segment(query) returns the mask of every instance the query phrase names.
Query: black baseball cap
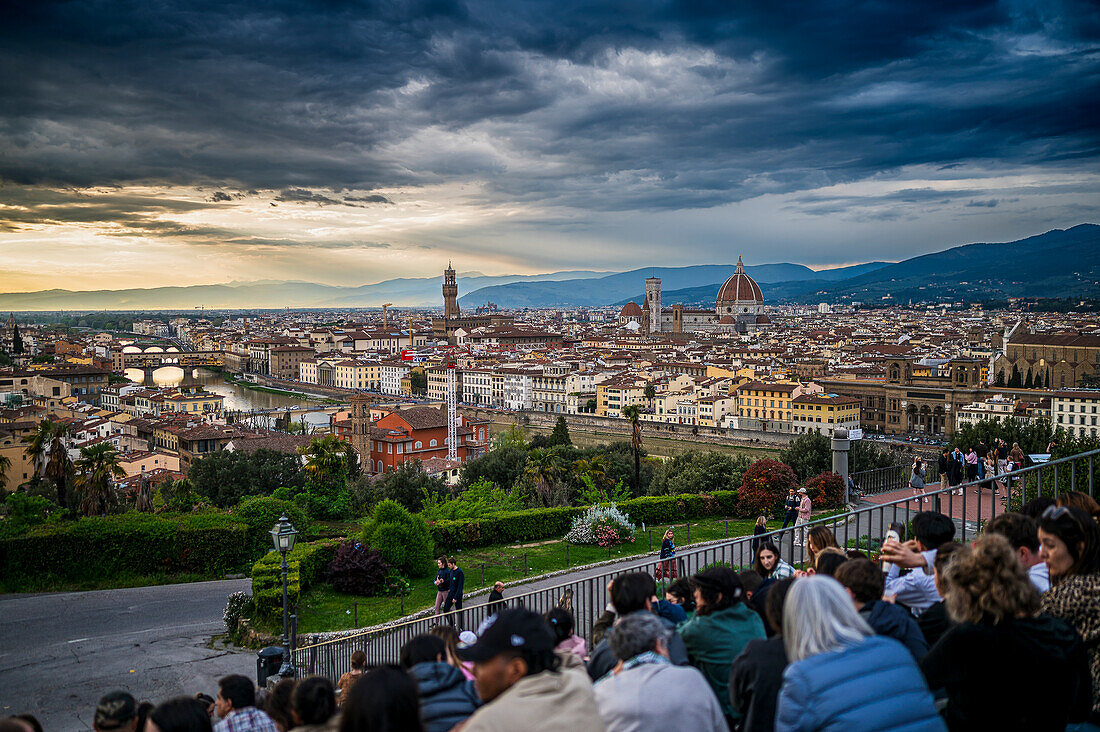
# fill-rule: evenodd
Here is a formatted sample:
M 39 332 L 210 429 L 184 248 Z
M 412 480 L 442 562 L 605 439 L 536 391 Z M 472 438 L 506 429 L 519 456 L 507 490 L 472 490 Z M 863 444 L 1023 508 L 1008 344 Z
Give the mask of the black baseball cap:
M 465 648 L 458 648 L 457 653 L 461 660 L 483 662 L 505 652 L 526 650 L 536 652 L 552 651 L 555 645 L 554 637 L 549 627 L 541 615 L 523 608 L 513 608 L 502 611 L 483 632 L 477 642 Z
M 94 716 L 94 725 L 97 730 L 111 730 L 120 729 L 128 725 L 136 717 L 137 711 L 136 699 L 129 693 L 122 691 L 114 691 L 101 698 L 96 708 Z

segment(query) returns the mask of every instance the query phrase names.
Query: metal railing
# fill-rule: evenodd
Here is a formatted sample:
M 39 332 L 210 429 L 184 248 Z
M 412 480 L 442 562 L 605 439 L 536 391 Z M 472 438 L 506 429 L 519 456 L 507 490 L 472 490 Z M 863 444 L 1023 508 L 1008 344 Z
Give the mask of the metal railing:
M 913 463 L 898 465 L 852 473 L 850 477 L 863 495 L 876 495 L 902 489 L 908 488 Z M 926 487 L 930 489 L 939 483 L 940 478 L 937 463 L 925 462 L 925 474 Z
M 754 559 L 754 543 L 766 538 L 778 546 L 781 556 L 794 564 L 804 561 L 804 535 L 813 526 L 825 526 L 833 532 L 840 546 L 874 553 L 890 524 L 906 525 L 921 510 L 938 510 L 956 519 L 956 539 L 964 543 L 978 535 L 984 522 L 1008 510 L 1016 510 L 1040 493 L 1054 497 L 1068 490 L 1078 490 L 1093 495 L 1100 476 L 1096 471 L 1100 449 L 956 487 L 926 491 L 929 503 L 916 503 L 911 496 L 772 532 L 761 537 L 742 537 L 678 552 L 676 559 L 679 576 L 689 576 L 717 562 L 739 569 L 750 568 Z M 307 644 L 292 650 L 294 663 L 301 675 L 321 674 L 334 680 L 350 668 L 350 656 L 356 649 L 365 651 L 368 665 L 396 663 L 403 643 L 441 623 L 452 623 L 461 629 L 476 629 L 492 612 L 481 596 L 474 605 L 438 616 L 428 616 L 364 630 L 330 640 L 309 639 Z M 554 585 L 505 597 L 506 606 L 523 606 L 541 613 L 561 604 L 574 612 L 577 634 L 590 639 L 591 628 L 608 603 L 607 585 L 614 577 L 630 572 L 644 571 L 654 575 L 661 562 L 654 553 L 607 570 L 578 570 L 575 577 Z M 990 496 L 996 480 L 1004 487 L 996 499 Z

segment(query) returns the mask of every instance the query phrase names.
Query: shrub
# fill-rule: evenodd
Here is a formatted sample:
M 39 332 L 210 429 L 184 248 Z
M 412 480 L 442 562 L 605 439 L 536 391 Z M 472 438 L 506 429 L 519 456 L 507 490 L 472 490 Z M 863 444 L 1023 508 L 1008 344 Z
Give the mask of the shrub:
M 292 608 L 297 603 L 301 592 L 323 579 L 339 542 L 332 540 L 297 543 L 293 550 L 287 554 L 288 572 L 288 602 Z M 258 616 L 270 618 L 282 611 L 282 596 L 281 554 L 272 550 L 253 565 L 252 572 L 252 588 L 253 602 Z
M 223 620 L 225 624 L 227 632 L 231 640 L 237 641 L 239 633 L 239 623 L 244 614 L 249 611 L 252 605 L 252 596 L 245 592 L 239 591 L 229 595 L 225 609 L 223 613 Z
M 414 515 L 393 500 L 387 500 L 378 504 L 363 529 L 362 538 L 365 543 L 382 554 L 388 562 L 410 576 L 423 576 L 431 572 L 433 565 L 434 544 L 427 524 L 423 517 Z
M 807 491 L 816 508 L 835 508 L 841 506 L 844 501 L 844 481 L 839 474 L 832 472 L 824 472 L 807 480 L 803 486 Z
M 635 525 L 630 521 L 630 517 L 621 511 L 613 503 L 605 506 L 599 505 L 590 507 L 581 515 L 574 518 L 569 532 L 565 535 L 564 540 L 576 544 L 594 544 L 602 547 L 613 546 L 634 541 Z
M 304 511 L 295 503 L 270 497 L 257 496 L 243 499 L 233 510 L 233 514 L 249 526 L 249 550 L 252 557 L 261 556 L 273 548 L 270 532 L 282 516 L 286 515 L 295 529 L 302 533 L 309 527 L 309 521 Z
M 741 484 L 745 472 L 751 464 L 750 459 L 744 456 L 733 456 L 715 451 L 699 451 L 693 450 L 673 457 L 658 467 L 647 492 L 653 495 L 669 495 L 701 493 L 733 489 Z
M 755 462 L 745 473 L 738 497 L 739 512 L 745 516 L 753 516 L 761 514 L 776 514 L 782 507 L 784 499 L 791 487 L 798 487 L 798 482 L 794 472 L 789 466 L 771 459 L 762 459 Z
M 470 519 L 505 512 L 523 510 L 523 502 L 514 491 L 499 488 L 485 478 L 481 478 L 466 490 L 462 491 L 455 497 L 449 500 L 443 500 L 440 493 L 430 494 L 420 514 L 428 521 Z
M 58 508 L 57 504 L 43 497 L 17 492 L 8 495 L 4 502 L 6 517 L 0 524 L 0 536 L 14 536 L 22 533 L 30 527 L 44 523 L 49 515 Z
M 383 586 L 392 566 L 378 551 L 368 550 L 357 542 L 346 542 L 338 547 L 333 558 L 328 567 L 327 576 L 334 589 L 341 592 L 364 596 L 371 596 L 377 593 Z

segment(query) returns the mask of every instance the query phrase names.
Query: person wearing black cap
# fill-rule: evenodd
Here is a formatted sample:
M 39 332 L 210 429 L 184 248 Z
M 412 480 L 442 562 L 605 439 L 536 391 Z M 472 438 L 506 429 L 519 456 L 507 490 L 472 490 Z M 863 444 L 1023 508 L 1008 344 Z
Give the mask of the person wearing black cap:
M 591 683 L 585 674 L 578 671 L 560 669 L 560 660 L 554 652 L 555 638 L 541 615 L 522 608 L 504 610 L 493 619 L 475 644 L 457 650 L 460 659 L 474 662 L 475 686 L 484 705 L 467 720 L 462 732 L 491 732 L 523 729 L 571 732 L 604 732 L 604 727 L 596 706 Z
M 137 721 L 137 706 L 136 701 L 132 695 L 123 691 L 114 691 L 101 698 L 96 708 L 93 720 L 93 729 L 97 732 L 135 732 Z

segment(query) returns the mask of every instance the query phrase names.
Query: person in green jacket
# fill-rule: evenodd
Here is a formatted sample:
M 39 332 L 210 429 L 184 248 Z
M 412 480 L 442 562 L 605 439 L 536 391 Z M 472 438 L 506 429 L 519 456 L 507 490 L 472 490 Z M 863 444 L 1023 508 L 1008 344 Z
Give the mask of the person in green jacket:
M 678 630 L 687 649 L 691 663 L 702 672 L 718 699 L 731 727 L 737 716 L 732 706 L 728 692 L 731 664 L 750 640 L 766 638 L 765 631 L 759 615 L 744 604 L 743 586 L 736 572 L 725 565 L 706 569 L 693 577 L 696 612 L 691 619 L 679 626 Z

